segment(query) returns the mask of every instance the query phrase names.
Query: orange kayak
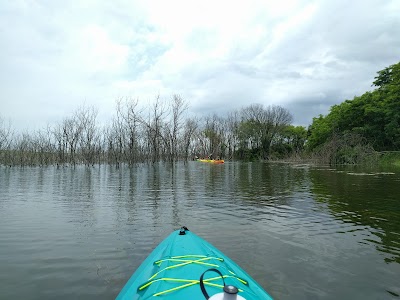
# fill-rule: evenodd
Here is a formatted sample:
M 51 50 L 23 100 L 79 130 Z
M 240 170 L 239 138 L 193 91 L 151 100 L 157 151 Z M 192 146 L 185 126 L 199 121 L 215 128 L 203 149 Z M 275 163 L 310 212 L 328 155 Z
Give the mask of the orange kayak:
M 224 162 L 224 160 L 220 160 L 208 159 L 197 159 L 197 161 L 209 163 L 218 164 L 223 164 Z

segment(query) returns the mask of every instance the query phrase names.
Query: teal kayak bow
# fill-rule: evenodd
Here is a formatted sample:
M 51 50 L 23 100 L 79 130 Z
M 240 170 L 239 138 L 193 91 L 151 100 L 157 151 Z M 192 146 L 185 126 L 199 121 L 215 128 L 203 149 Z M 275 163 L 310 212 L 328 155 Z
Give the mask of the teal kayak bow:
M 179 300 L 183 299 L 200 300 L 207 299 L 209 294 L 214 299 L 213 295 L 222 293 L 224 287 L 237 287 L 238 296 L 247 299 L 273 299 L 262 287 L 234 262 L 216 248 L 184 227 L 179 230 L 175 231 L 159 244 L 134 273 L 118 295 L 116 300 L 137 299 L 163 299 L 167 300 L 172 299 Z

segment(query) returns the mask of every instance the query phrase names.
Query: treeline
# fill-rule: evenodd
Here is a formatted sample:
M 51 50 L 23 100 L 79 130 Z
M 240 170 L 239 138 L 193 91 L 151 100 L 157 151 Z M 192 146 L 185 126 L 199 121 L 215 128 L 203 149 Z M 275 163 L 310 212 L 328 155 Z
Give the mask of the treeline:
M 254 104 L 224 116 L 212 115 L 201 118 L 187 117 L 188 103 L 177 94 L 165 102 L 158 97 L 148 108 L 140 108 L 137 100 L 117 100 L 113 119 L 107 126 L 100 126 L 97 119 L 97 110 L 92 107 L 81 107 L 57 124 L 35 132 L 16 133 L 10 124 L 0 118 L 0 163 L 9 166 L 55 165 L 59 166 L 80 164 L 91 165 L 102 163 L 107 163 L 119 166 L 123 164 L 132 165 L 139 162 L 190 160 L 197 156 L 202 157 L 210 155 L 226 159 L 268 159 L 272 157 L 283 157 L 303 150 L 307 132 L 305 128 L 290 125 L 292 117 L 288 110 L 279 106 L 265 106 Z
M 288 110 L 280 106 L 271 106 L 265 107 L 259 104 L 253 104 L 223 116 L 215 114 L 199 118 L 188 116 L 189 103 L 176 94 L 166 101 L 158 97 L 148 108 L 141 108 L 136 100 L 117 100 L 114 115 L 109 125 L 100 126 L 97 119 L 97 110 L 92 107 L 81 107 L 57 124 L 35 132 L 16 133 L 10 124 L 0 117 L 0 165 L 66 165 L 108 163 L 118 166 L 122 164 L 132 165 L 139 162 L 146 162 L 188 160 L 209 155 L 229 160 L 263 160 L 288 158 L 313 159 L 323 163 L 338 164 L 354 164 L 362 162 L 371 157 L 377 157 L 377 151 L 400 151 L 400 62 L 379 71 L 373 83 L 376 89 L 332 107 L 327 115 L 314 118 L 309 128 L 291 125 L 292 116 Z
M 319 155 L 323 160 L 332 164 L 345 164 L 358 163 L 363 161 L 369 157 L 376 155 L 376 151 L 400 151 L 400 62 L 384 69 L 378 72 L 373 84 L 377 88 L 371 92 L 367 92 L 360 96 L 356 96 L 351 100 L 347 100 L 337 105 L 332 106 L 329 113 L 325 116 L 321 116 L 314 118 L 308 130 L 307 148 L 311 153 Z

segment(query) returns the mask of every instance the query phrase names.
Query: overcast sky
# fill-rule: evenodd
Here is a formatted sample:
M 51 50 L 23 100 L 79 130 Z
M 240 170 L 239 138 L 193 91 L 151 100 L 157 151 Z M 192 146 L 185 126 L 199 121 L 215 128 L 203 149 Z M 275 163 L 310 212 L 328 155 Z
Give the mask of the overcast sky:
M 14 129 L 36 129 L 59 122 L 83 104 L 97 106 L 101 121 L 111 117 L 115 110 L 115 100 L 120 97 L 138 98 L 143 104 L 154 99 L 159 94 L 164 100 L 177 93 L 190 103 L 190 111 L 198 116 L 212 112 L 223 113 L 254 103 L 266 105 L 277 104 L 286 107 L 293 115 L 295 125 L 309 125 L 313 117 L 328 113 L 329 107 L 372 89 L 371 85 L 377 71 L 400 61 L 400 1 L 370 0 L 285 1 L 248 1 L 135 0 L 91 1 L 16 0 L 0 2 L 0 91 L 0 116 L 12 122 Z

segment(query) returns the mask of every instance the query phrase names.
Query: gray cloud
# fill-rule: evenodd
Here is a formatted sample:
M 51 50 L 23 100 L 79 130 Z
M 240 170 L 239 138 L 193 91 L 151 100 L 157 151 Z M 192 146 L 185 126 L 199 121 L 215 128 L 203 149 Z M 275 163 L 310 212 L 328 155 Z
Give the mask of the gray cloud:
M 223 113 L 254 103 L 281 105 L 289 109 L 297 125 L 308 125 L 315 116 L 328 113 L 330 106 L 370 90 L 376 72 L 399 61 L 400 37 L 400 3 L 396 1 L 341 1 L 299 1 L 290 6 L 284 1 L 274 4 L 251 2 L 245 6 L 214 5 L 211 12 L 207 3 L 192 8 L 196 3 L 187 2 L 183 7 L 174 1 L 161 8 L 150 1 L 146 4 L 128 1 L 103 2 L 93 1 L 72 4 L 49 1 L 33 2 L 13 2 L 0 4 L 0 42 L 1 84 L 0 115 L 11 119 L 17 128 L 37 128 L 59 120 L 83 103 L 97 106 L 102 116 L 109 114 L 117 97 L 135 97 L 145 103 L 159 94 L 166 98 L 177 92 L 190 102 L 191 112 L 200 115 L 216 112 Z

